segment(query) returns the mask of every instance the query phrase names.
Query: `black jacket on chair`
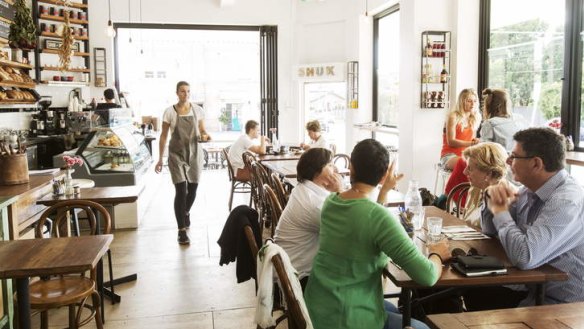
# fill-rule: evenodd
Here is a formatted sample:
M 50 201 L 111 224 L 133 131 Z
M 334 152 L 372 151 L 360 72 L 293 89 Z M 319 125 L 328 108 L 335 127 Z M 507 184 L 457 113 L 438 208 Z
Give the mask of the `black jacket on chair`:
M 260 230 L 258 220 L 258 212 L 254 209 L 245 205 L 241 205 L 232 210 L 226 222 L 221 235 L 217 242 L 221 248 L 221 255 L 219 265 L 227 264 L 237 259 L 236 272 L 238 283 L 244 282 L 252 278 L 256 279 L 256 272 L 255 263 L 243 228 L 247 225 L 251 227 L 253 231 L 257 245 L 261 247 L 261 241 Z

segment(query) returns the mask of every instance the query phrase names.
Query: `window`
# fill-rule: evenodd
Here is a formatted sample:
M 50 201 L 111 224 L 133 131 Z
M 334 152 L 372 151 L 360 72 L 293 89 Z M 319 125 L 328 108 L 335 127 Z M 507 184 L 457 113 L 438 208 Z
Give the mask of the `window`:
M 561 124 L 561 111 L 562 79 L 564 75 L 565 23 L 565 3 L 561 1 L 533 0 L 490 0 L 489 40 L 486 52 L 488 67 L 486 85 L 479 87 L 504 88 L 509 92 L 513 105 L 513 112 L 522 116 L 530 126 L 551 126 L 559 128 Z
M 374 88 L 373 119 L 384 125 L 389 126 L 397 127 L 399 111 L 398 106 L 399 84 L 399 52 L 397 48 L 400 43 L 399 32 L 399 6 L 397 5 L 390 8 L 386 11 L 375 17 L 374 24 Z

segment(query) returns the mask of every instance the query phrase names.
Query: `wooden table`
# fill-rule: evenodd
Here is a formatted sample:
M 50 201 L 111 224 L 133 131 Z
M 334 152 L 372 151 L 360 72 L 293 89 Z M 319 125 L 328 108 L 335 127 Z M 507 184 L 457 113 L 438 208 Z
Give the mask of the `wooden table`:
M 138 186 L 113 186 L 111 187 L 97 187 L 86 189 L 82 188 L 80 194 L 67 196 L 65 195 L 59 196 L 55 196 L 51 194 L 45 196 L 37 201 L 37 204 L 51 206 L 61 201 L 68 200 L 86 200 L 95 202 L 102 205 L 109 210 L 112 221 L 112 227 L 115 220 L 113 206 L 124 203 L 133 203 L 138 199 L 139 191 Z M 137 274 L 133 274 L 123 277 L 114 280 L 110 271 L 110 281 L 104 283 L 104 287 L 112 287 L 111 291 L 105 289 L 101 295 L 103 305 L 103 295 L 109 296 L 114 304 L 121 301 L 121 297 L 114 292 L 114 286 L 120 284 L 137 280 Z M 103 269 L 99 265 L 97 273 L 102 273 Z M 112 268 L 111 262 L 109 263 L 110 269 Z M 99 229 L 99 221 L 98 223 L 98 231 Z
M 301 156 L 304 153 L 288 153 L 286 154 L 271 154 L 257 155 L 256 157 L 261 163 L 265 165 L 266 162 L 275 161 L 299 160 Z
M 566 152 L 566 163 L 570 165 L 584 166 L 584 152 L 580 152 L 570 151 L 571 152 Z
M 263 165 L 271 171 L 278 174 L 281 178 L 297 178 L 297 172 L 296 168 L 299 160 L 286 160 L 284 161 L 270 161 L 262 162 L 262 166 Z
M 476 277 L 465 277 L 449 267 L 444 269 L 441 277 L 433 287 L 443 288 L 458 287 L 486 286 L 490 285 L 497 286 L 512 284 L 536 284 L 536 302 L 539 306 L 543 301 L 545 296 L 544 283 L 550 281 L 564 281 L 568 279 L 567 274 L 549 265 L 545 265 L 533 270 L 520 270 L 512 265 L 499 241 L 494 238 L 485 240 L 450 241 L 450 249 L 458 248 L 469 250 L 472 246 L 482 255 L 494 256 L 503 261 L 508 271 L 507 275 Z M 387 267 L 386 273 L 396 286 L 402 288 L 402 296 L 404 296 L 403 326 L 410 325 L 411 309 L 411 290 L 422 287 L 412 280 L 405 271 L 390 262 Z M 442 217 L 444 226 L 464 224 L 462 221 L 440 209 L 433 207 L 426 207 L 425 218 L 433 216 Z M 417 233 L 414 237 L 414 242 L 424 251 L 425 243 L 421 240 L 423 233 Z
M 428 315 L 429 322 L 433 328 L 454 329 L 479 328 L 512 328 L 517 329 L 526 328 L 564 328 L 569 329 L 584 328 L 584 302 L 561 304 L 508 309 L 461 313 Z
M 95 268 L 113 240 L 113 235 L 96 235 L 94 236 L 87 236 L 64 238 L 36 239 L 0 241 L 0 279 L 16 279 L 16 284 L 18 300 L 18 315 L 20 327 L 26 329 L 30 328 L 29 278 L 35 276 L 45 276 L 74 273 L 81 273 Z

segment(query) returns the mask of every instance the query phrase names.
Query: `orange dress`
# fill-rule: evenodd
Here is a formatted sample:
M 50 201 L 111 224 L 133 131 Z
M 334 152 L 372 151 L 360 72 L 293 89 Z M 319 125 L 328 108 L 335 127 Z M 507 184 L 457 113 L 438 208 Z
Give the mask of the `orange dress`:
M 473 127 L 469 125 L 463 128 L 462 123 L 460 122 L 455 125 L 455 139 L 466 141 L 471 141 L 474 137 L 474 132 Z M 447 154 L 451 153 L 455 154 L 460 157 L 463 150 L 467 147 L 452 147 L 448 145 L 447 140 L 446 132 L 446 128 L 444 128 L 443 135 L 443 144 L 441 154 L 441 158 Z

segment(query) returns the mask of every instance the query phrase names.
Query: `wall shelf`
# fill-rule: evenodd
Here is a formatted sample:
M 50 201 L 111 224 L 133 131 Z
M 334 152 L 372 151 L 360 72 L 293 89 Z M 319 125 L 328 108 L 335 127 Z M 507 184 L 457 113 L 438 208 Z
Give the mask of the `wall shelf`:
M 0 59 L 0 65 L 13 67 L 18 68 L 27 69 L 31 69 L 35 68 L 33 66 L 29 64 L 25 64 L 13 61 L 11 61 Z
M 45 48 L 44 49 L 40 49 L 41 54 L 42 53 L 53 54 L 59 54 L 59 50 L 55 49 L 51 49 Z M 89 53 L 85 52 L 75 52 L 74 51 L 73 56 L 85 57 L 89 57 L 90 55 Z
M 420 50 L 421 58 L 421 87 L 420 108 L 448 108 L 450 104 L 450 98 L 451 70 L 450 61 L 452 49 L 451 48 L 451 32 L 447 31 L 424 31 L 421 35 L 421 46 Z
M 40 36 L 47 37 L 62 39 L 62 36 L 56 33 L 50 32 L 42 32 Z M 90 39 L 86 36 L 74 36 L 74 39 L 77 40 L 87 41 Z
M 45 66 L 41 67 L 41 70 L 48 71 L 53 71 L 72 72 L 76 72 L 89 73 L 91 72 L 90 69 L 81 69 L 71 68 L 67 70 L 63 70 L 58 67 L 54 67 Z
M 48 20 L 53 21 L 64 22 L 64 17 L 53 15 L 49 15 L 41 14 L 39 17 L 39 19 Z M 82 20 L 71 18 L 69 20 L 71 24 L 86 25 L 87 25 L 90 23 L 86 20 Z
M 11 87 L 24 88 L 33 89 L 37 86 L 36 85 L 35 83 L 28 83 L 12 81 L 1 81 L 0 83 L 0 87 Z
M 63 5 L 63 1 L 57 0 L 36 0 L 40 3 L 44 3 L 53 5 L 57 6 L 61 6 Z M 72 2 L 70 7 L 80 9 L 87 9 L 88 7 L 88 5 L 83 3 L 78 3 Z
M 76 87 L 80 87 L 89 86 L 89 82 L 82 82 L 74 81 L 70 82 L 66 81 L 50 81 L 44 80 L 39 83 L 51 86 L 59 86 Z

